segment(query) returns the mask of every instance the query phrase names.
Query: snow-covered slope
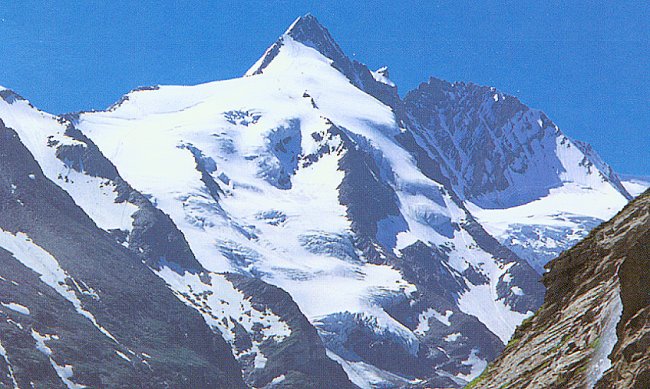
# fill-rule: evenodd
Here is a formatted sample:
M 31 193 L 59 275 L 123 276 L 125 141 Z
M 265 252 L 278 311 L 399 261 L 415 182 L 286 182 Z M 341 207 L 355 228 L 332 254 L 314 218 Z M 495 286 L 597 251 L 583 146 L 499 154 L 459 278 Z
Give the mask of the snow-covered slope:
M 243 381 L 229 347 L 220 334 L 212 332 L 198 313 L 181 303 L 161 280 L 110 235 L 98 228 L 68 194 L 44 175 L 41 168 L 16 132 L 0 120 L 0 356 L 0 387 L 36 387 L 59 388 L 151 386 L 196 387 L 244 387 Z M 9 118 L 7 107 L 3 107 L 2 118 Z

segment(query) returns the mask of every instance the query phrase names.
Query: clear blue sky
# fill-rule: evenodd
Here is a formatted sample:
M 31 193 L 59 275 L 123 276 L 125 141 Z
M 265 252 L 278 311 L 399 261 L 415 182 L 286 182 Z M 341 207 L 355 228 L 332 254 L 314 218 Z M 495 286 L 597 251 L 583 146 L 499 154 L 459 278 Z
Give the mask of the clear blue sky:
M 76 1 L 40 2 L 0 0 L 0 84 L 15 90 L 41 109 L 54 113 L 105 108 L 130 89 L 142 85 L 165 84 L 192 84 L 242 75 L 296 17 L 311 11 L 331 32 L 347 54 L 372 67 L 387 65 L 402 94 L 432 76 L 454 81 L 468 81 L 493 86 L 518 97 L 526 104 L 544 110 L 570 137 L 590 142 L 618 172 L 650 175 L 650 2 L 545 2 L 457 2 L 407 1 L 365 2 L 337 1 L 249 1 L 229 2 L 167 1 L 159 3 L 140 1 Z

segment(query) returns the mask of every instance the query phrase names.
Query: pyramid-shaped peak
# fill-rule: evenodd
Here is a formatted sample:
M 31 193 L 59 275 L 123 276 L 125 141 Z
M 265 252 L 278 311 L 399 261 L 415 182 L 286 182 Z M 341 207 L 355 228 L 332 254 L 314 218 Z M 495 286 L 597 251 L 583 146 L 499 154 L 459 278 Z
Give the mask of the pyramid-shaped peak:
M 328 30 L 318 21 L 316 17 L 309 13 L 297 18 L 284 34 L 289 36 L 296 41 L 315 49 L 327 57 L 336 61 L 346 57 L 339 46 L 334 40 Z
M 291 39 L 299 43 L 312 48 L 333 61 L 333 66 L 349 77 L 353 77 L 353 67 L 352 63 L 346 56 L 342 50 L 332 37 L 328 30 L 318 21 L 316 17 L 308 13 L 297 18 L 280 38 L 266 51 L 264 55 L 245 75 L 253 75 L 262 73 L 278 54 L 287 39 Z
M 297 18 L 290 26 L 287 30 L 286 34 L 291 36 L 298 35 L 296 36 L 304 35 L 311 36 L 316 35 L 320 35 L 324 34 L 329 35 L 329 33 L 325 27 L 317 20 L 317 18 L 310 13 L 304 15 Z

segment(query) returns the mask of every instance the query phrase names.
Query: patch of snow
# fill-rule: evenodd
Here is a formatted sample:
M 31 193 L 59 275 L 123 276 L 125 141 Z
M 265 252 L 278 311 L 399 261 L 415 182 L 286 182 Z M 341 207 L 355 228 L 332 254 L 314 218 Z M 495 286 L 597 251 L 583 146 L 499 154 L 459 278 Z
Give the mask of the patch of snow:
M 242 292 L 236 289 L 223 275 L 211 273 L 209 277 L 210 281 L 203 282 L 198 274 L 185 273 L 181 275 L 164 266 L 157 274 L 164 279 L 180 300 L 199 311 L 208 325 L 219 330 L 225 340 L 234 345 L 236 338 L 237 325 L 242 326 L 250 335 L 255 335 L 254 327 L 261 326 L 261 339 L 257 335 L 252 337 L 252 347 L 234 354 L 237 358 L 253 355 L 254 368 L 261 369 L 265 367 L 267 360 L 260 349 L 261 344 L 268 341 L 281 342 L 291 334 L 288 324 L 270 310 L 259 311 L 255 309 L 249 298 L 245 298 Z
M 603 221 L 611 218 L 627 203 L 627 199 L 609 183 L 601 183 L 591 188 L 574 182 L 566 182 L 562 186 L 550 189 L 548 195 L 522 205 L 503 209 L 484 209 L 470 202 L 465 203 L 469 211 L 491 235 L 514 251 L 521 257 L 526 259 L 538 272 L 542 272 L 544 264 L 585 237 L 591 229 Z
M 270 384 L 273 385 L 279 384 L 285 380 L 286 378 L 284 374 L 281 375 L 276 377 L 271 380 Z
M 587 387 L 593 388 L 597 382 L 601 379 L 606 371 L 612 366 L 612 361 L 608 358 L 615 346 L 618 340 L 616 330 L 617 325 L 620 320 L 623 310 L 623 305 L 620 296 L 620 288 L 617 287 L 613 298 L 608 302 L 608 306 L 604 310 L 604 324 L 598 339 L 598 343 L 590 362 L 587 373 Z
M 429 308 L 421 313 L 418 317 L 418 324 L 414 332 L 419 335 L 424 335 L 429 329 L 429 319 L 434 317 L 443 324 L 447 326 L 451 325 L 449 319 L 454 312 L 447 310 L 444 315 L 438 312 L 433 308 Z
M 1 303 L 2 305 L 3 306 L 16 312 L 20 313 L 24 315 L 30 315 L 30 310 L 26 307 L 22 305 L 12 302 L 10 303 Z
M 125 360 L 130 362 L 131 361 L 129 357 L 123 353 L 117 350 L 114 350 L 115 353 L 121 358 Z
M 650 182 L 643 179 L 631 178 L 623 179 L 621 182 L 625 189 L 634 197 L 636 197 L 647 190 L 650 186 Z
M 257 369 L 264 369 L 268 360 L 258 348 L 256 351 L 254 361 L 254 367 Z
M 453 333 L 448 335 L 444 338 L 443 339 L 447 342 L 454 342 L 459 339 L 462 335 L 460 332 L 456 332 L 458 333 Z
M 389 79 L 387 75 L 389 69 L 385 66 L 378 69 L 375 71 L 370 71 L 374 79 L 379 82 L 388 85 L 388 86 L 395 87 L 395 83 Z
M 471 372 L 468 374 L 464 374 L 460 373 L 455 376 L 469 382 L 479 376 L 482 371 L 487 367 L 487 361 L 481 358 L 477 355 L 478 351 L 473 348 L 467 360 L 463 361 L 462 364 L 467 366 L 471 366 Z
M 57 148 L 61 146 L 76 146 L 85 147 L 85 144 L 65 135 L 66 125 L 59 122 L 57 117 L 40 111 L 30 106 L 29 102 L 22 100 L 9 104 L 0 98 L 0 116 L 6 125 L 16 131 L 21 141 L 29 150 L 39 164 L 45 176 L 70 194 L 74 200 L 93 220 L 101 228 L 106 230 L 115 229 L 130 231 L 132 227 L 132 215 L 138 208 L 134 205 L 127 202 L 115 203 L 117 195 L 115 185 L 107 180 L 77 172 L 56 157 Z M 29 179 L 36 179 L 35 174 L 29 174 Z
M 327 350 L 327 356 L 341 365 L 351 382 L 362 389 L 372 389 L 382 387 L 403 386 L 412 383 L 408 379 L 378 368 L 374 366 L 361 361 L 349 361 L 342 358 L 332 351 Z
M 626 204 L 627 200 L 611 186 L 604 186 L 598 189 L 588 189 L 583 186 L 572 183 L 567 183 L 561 187 L 551 189 L 548 195 L 532 202 L 518 206 L 505 209 L 483 209 L 470 202 L 465 202 L 468 209 L 485 227 L 490 234 L 497 237 L 502 237 L 507 231 L 509 226 L 514 223 L 569 227 L 576 226 L 569 216 L 593 217 L 602 220 L 608 220 Z
M 500 338 L 504 345 L 507 344 L 515 329 L 522 321 L 534 313 L 530 311 L 524 314 L 514 311 L 502 301 L 504 300 L 498 298 L 497 285 L 499 277 L 508 270 L 513 263 L 493 269 L 490 278 L 490 284 L 484 285 L 472 286 L 469 291 L 461 295 L 457 304 L 462 311 L 476 317 L 492 332 Z
M 524 293 L 522 289 L 520 287 L 516 286 L 512 286 L 511 289 L 514 294 L 520 296 L 524 295 Z

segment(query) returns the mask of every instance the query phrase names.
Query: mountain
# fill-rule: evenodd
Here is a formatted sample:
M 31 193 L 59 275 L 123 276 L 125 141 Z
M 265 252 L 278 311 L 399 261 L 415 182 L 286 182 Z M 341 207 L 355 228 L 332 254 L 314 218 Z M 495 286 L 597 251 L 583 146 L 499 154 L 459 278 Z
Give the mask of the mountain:
M 411 383 L 419 379 L 437 379 L 441 385 L 459 385 L 497 355 L 518 323 L 540 305 L 543 291 L 529 265 L 493 240 L 472 217 L 457 197 L 440 183 L 420 170 L 410 152 L 404 149 L 397 138 L 407 130 L 397 123 L 392 110 L 351 83 L 348 76 L 362 81 L 362 66 L 350 63 L 324 28 L 310 16 L 299 19 L 243 78 L 188 87 L 163 86 L 132 92 L 106 112 L 82 113 L 71 122 L 112 161 L 125 179 L 171 217 L 187 240 L 201 266 L 213 272 L 233 272 L 256 277 L 287 291 L 320 333 L 331 357 L 341 363 L 357 385 L 373 382 Z M 378 82 L 366 69 L 367 83 Z
M 650 253 L 650 192 L 646 191 L 611 220 L 591 232 L 586 239 L 550 263 L 544 281 L 548 291 L 543 305 L 535 315 L 520 326 L 503 354 L 472 384 L 477 388 L 492 388 L 511 387 L 526 388 L 549 387 L 576 388 L 650 388 L 650 355 L 647 350 L 650 343 L 650 281 L 648 272 Z
M 345 75 L 352 84 L 391 107 L 399 124 L 409 130 L 400 142 L 418 159 L 432 160 L 421 164 L 436 165 L 430 175 L 453 190 L 492 235 L 542 273 L 544 264 L 575 244 L 597 225 L 610 218 L 632 198 L 618 176 L 588 144 L 570 139 L 541 111 L 527 107 L 516 98 L 489 87 L 460 82 L 454 83 L 432 78 L 401 98 L 385 67 L 374 73 L 364 65 L 348 59 L 326 29 L 310 15 L 298 19 L 285 35 L 317 50 L 332 61 L 332 66 Z M 283 35 L 249 71 L 246 75 L 261 74 L 279 52 L 284 40 Z M 640 184 L 632 182 L 629 186 L 638 193 Z
M 90 220 L 94 231 L 137 265 L 138 273 L 114 266 L 115 277 L 135 277 L 140 289 L 155 279 L 150 293 L 175 296 L 174 307 L 183 302 L 214 338 L 228 342 L 227 358 L 236 358 L 238 372 L 250 387 L 460 387 L 476 377 L 505 347 L 518 324 L 543 303 L 544 287 L 538 282 L 540 265 L 621 208 L 630 196 L 616 174 L 585 144 L 567 139 L 544 114 L 490 88 L 432 80 L 401 98 L 385 67 L 374 72 L 346 56 L 328 31 L 312 15 L 299 17 L 241 78 L 190 86 L 156 86 L 134 89 L 106 110 L 54 116 L 40 111 L 8 89 L 0 90 L 0 117 L 15 133 L 17 143 L 31 153 L 45 180 L 68 198 L 76 211 L 66 217 Z M 112 255 L 96 245 L 101 239 L 83 235 L 73 246 L 83 244 L 85 250 Z M 115 299 L 129 286 L 115 281 L 111 290 Z M 123 320 L 129 323 L 136 312 L 127 311 Z M 163 305 L 144 306 L 161 313 Z M 83 269 L 104 270 L 91 263 Z M 79 235 L 65 234 L 73 242 Z M 8 347 L 6 360 L 14 360 Z M 53 240 L 59 230 L 50 231 Z

